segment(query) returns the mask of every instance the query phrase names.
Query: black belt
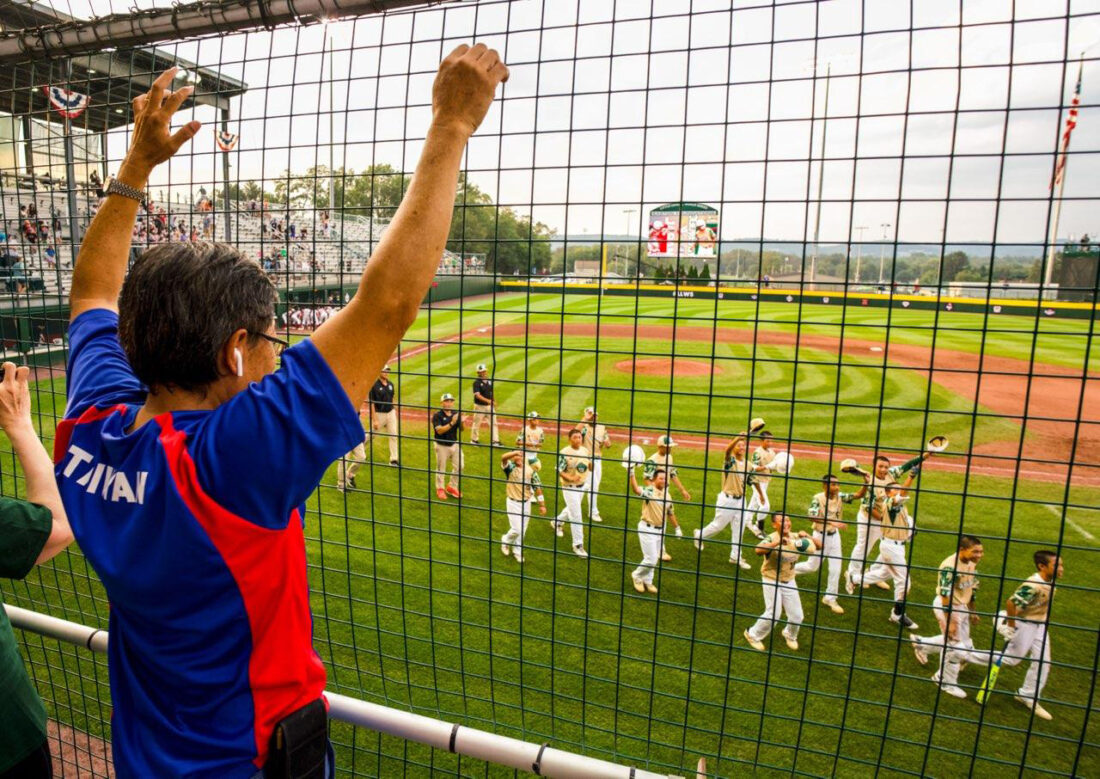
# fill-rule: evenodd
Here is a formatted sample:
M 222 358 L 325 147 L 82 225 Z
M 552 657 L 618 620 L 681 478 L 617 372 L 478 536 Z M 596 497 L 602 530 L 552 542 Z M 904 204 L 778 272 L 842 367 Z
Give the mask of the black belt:
M 664 525 L 654 525 L 644 520 L 641 520 L 643 524 L 653 529 L 662 529 Z
M 836 535 L 839 531 L 835 529 L 834 530 L 830 530 L 826 531 L 825 535 Z

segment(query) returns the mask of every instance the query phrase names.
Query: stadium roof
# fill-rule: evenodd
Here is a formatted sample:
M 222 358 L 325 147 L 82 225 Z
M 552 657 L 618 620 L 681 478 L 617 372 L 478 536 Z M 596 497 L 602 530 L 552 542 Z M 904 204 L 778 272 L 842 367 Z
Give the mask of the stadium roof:
M 199 78 L 194 97 L 188 102 L 223 109 L 229 107 L 229 99 L 247 90 L 247 84 L 173 55 L 164 50 L 140 48 L 125 50 L 106 49 L 94 54 L 14 65 L 6 78 L 0 78 L 0 110 L 17 115 L 31 114 L 59 123 L 63 118 L 50 108 L 43 86 L 55 86 L 90 95 L 88 109 L 73 124 L 97 131 L 132 124 L 131 100 L 145 91 L 157 74 L 176 64 Z M 0 30 L 13 30 L 72 21 L 73 17 L 29 0 L 0 1 Z
M 694 202 L 680 202 L 663 205 L 654 209 L 649 213 L 712 212 L 717 212 L 716 208 L 710 205 Z

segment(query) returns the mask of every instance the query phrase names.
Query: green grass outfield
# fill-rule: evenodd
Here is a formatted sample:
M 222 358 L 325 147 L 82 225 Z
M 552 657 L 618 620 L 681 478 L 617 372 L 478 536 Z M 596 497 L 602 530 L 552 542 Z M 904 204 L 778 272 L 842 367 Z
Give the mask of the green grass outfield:
M 889 595 L 877 588 L 840 601 L 848 612 L 836 617 L 818 602 L 825 572 L 799 578 L 806 618 L 796 654 L 776 635 L 769 654 L 752 651 L 741 635 L 763 609 L 757 564 L 747 573 L 727 563 L 727 549 L 713 542 L 699 555 L 687 540 L 668 538 L 672 560 L 658 572 L 659 596 L 634 594 L 628 574 L 641 557 L 635 533 L 638 503 L 626 498 L 625 470 L 605 462 L 601 524 L 586 527 L 589 560 L 578 559 L 537 515 L 531 522 L 523 567 L 500 554 L 498 537 L 506 530 L 498 449 L 467 446 L 462 502 L 433 500 L 424 423 L 405 421 L 401 471 L 388 466 L 385 443 L 374 443 L 378 461 L 361 469 L 356 491 L 335 491 L 333 467 L 310 503 L 307 524 L 317 646 L 330 671 L 330 689 L 513 736 L 686 775 L 703 754 L 712 773 L 868 775 L 1000 776 L 1005 773 L 1100 774 L 1100 740 L 1093 702 L 1100 618 L 1100 489 L 1041 480 L 1021 482 L 927 467 L 918 497 L 911 613 L 925 635 L 933 633 L 934 570 L 962 530 L 986 539 L 978 609 L 991 610 L 1033 569 L 1029 557 L 1036 548 L 1063 546 L 1067 573 L 1055 599 L 1052 621 L 1054 667 L 1043 698 L 1055 721 L 1036 721 L 1008 695 L 1023 679 L 1026 665 L 1004 670 L 994 699 L 983 709 L 971 699 L 982 670 L 969 667 L 961 676 L 971 701 L 941 696 L 888 619 Z M 891 341 L 997 355 L 1097 370 L 1090 322 L 829 307 L 765 306 L 719 301 L 509 295 L 463 301 L 462 307 L 423 312 L 402 350 L 408 353 L 464 332 L 467 338 L 404 358 L 397 379 L 403 404 L 426 407 L 445 390 L 467 398 L 474 363 L 492 362 L 502 413 L 519 415 L 527 408 L 568 419 L 595 401 L 609 425 L 727 437 L 759 412 L 779 436 L 856 447 L 914 449 L 932 432 L 948 432 L 955 444 L 1018 440 L 1020 429 L 910 371 L 876 368 L 873 357 L 800 350 L 797 367 L 785 348 L 681 340 L 642 345 L 627 339 L 561 341 L 546 333 L 527 342 L 494 338 L 494 324 L 632 322 L 837 334 L 842 315 L 845 336 L 882 341 L 888 321 Z M 104 660 L 28 636 L 35 677 L 60 719 L 101 734 L 109 712 Z M 337 726 L 341 767 L 360 775 L 506 775 L 510 772 Z M 3 593 L 7 601 L 105 627 L 106 601 L 75 550 Z M 676 457 L 693 500 L 676 508 L 687 533 L 711 517 L 721 455 L 684 447 Z M 718 377 L 634 377 L 614 367 L 636 353 L 717 361 Z M 802 514 L 827 463 L 801 456 L 792 478 L 771 484 L 772 503 Z M 36 386 L 42 428 L 48 435 L 63 404 L 62 379 Z M 994 643 L 988 616 L 972 631 L 978 647 Z M 5 453 L 4 494 L 17 494 L 12 456 Z M 560 442 L 550 436 L 542 460 L 548 472 Z M 550 513 L 557 513 L 559 495 L 547 490 Z M 842 544 L 850 551 L 855 529 L 847 530 Z

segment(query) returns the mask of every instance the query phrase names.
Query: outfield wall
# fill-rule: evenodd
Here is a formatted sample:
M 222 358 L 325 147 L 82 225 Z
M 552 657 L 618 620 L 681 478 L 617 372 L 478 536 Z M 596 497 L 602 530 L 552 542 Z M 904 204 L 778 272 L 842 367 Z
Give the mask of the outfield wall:
M 556 284 L 509 280 L 500 282 L 498 289 L 503 292 L 565 291 L 580 294 L 598 294 L 624 296 L 700 299 L 720 299 L 744 301 L 787 302 L 792 304 L 848 306 L 926 310 L 937 310 L 994 315 L 1010 315 L 1034 318 L 1054 318 L 1095 319 L 1100 311 L 1100 305 L 1091 303 L 943 297 L 852 292 L 819 292 L 751 287 L 719 287 L 696 285 L 628 284 L 570 283 Z

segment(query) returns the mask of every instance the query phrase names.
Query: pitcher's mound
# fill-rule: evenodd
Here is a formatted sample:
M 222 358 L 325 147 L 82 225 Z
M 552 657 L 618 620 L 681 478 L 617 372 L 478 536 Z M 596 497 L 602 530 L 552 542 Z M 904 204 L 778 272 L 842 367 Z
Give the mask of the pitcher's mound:
M 712 369 L 711 364 L 706 362 L 680 358 L 673 360 L 669 358 L 643 359 L 624 360 L 616 364 L 616 369 L 626 373 L 632 373 L 642 375 L 656 375 L 665 376 L 672 375 L 678 377 L 711 375 Z M 713 366 L 713 372 L 717 374 L 723 372 L 719 366 Z

